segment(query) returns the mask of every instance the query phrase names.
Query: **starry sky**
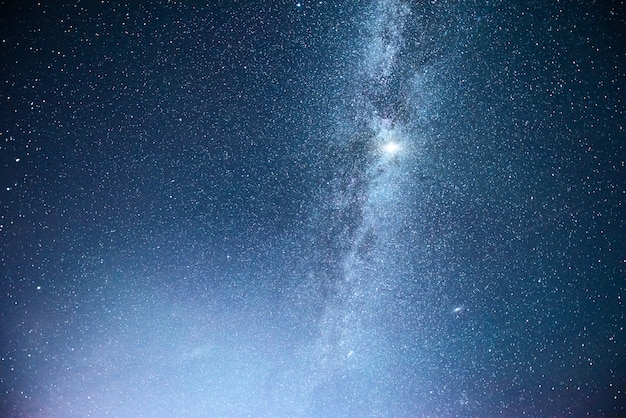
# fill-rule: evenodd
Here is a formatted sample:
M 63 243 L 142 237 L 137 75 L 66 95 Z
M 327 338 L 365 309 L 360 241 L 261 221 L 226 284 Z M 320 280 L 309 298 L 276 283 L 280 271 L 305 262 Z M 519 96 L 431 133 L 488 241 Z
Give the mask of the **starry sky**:
M 0 407 L 2 416 L 55 417 L 115 416 L 160 417 L 405 417 L 623 416 L 626 412 L 626 256 L 625 11 L 620 2 L 466 1 L 194 1 L 0 2 Z

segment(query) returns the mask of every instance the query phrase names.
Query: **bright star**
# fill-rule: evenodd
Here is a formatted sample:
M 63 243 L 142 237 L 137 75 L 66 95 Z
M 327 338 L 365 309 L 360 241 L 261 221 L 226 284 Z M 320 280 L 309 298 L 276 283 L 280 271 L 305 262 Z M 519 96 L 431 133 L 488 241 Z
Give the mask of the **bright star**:
M 382 150 L 387 154 L 392 155 L 400 151 L 401 149 L 400 145 L 396 142 L 392 141 L 389 141 L 382 146 Z

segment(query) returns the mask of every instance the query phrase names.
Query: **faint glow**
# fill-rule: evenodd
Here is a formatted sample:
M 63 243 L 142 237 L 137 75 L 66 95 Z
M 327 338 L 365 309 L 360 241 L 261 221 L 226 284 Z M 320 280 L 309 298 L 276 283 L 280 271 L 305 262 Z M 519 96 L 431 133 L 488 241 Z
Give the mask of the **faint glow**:
M 464 310 L 464 306 L 462 305 L 460 306 L 455 307 L 452 311 L 452 313 L 459 313 Z
M 382 146 L 382 150 L 387 154 L 393 155 L 400 151 L 401 149 L 400 145 L 397 142 L 393 141 L 389 141 Z

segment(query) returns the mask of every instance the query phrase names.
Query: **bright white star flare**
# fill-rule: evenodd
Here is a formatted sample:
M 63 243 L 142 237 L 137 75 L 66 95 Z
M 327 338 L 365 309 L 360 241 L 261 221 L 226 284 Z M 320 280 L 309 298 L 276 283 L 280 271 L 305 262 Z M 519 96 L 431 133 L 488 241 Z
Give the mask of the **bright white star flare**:
M 382 149 L 386 154 L 391 155 L 395 154 L 401 150 L 401 149 L 400 145 L 396 142 L 393 141 L 389 141 L 382 146 Z

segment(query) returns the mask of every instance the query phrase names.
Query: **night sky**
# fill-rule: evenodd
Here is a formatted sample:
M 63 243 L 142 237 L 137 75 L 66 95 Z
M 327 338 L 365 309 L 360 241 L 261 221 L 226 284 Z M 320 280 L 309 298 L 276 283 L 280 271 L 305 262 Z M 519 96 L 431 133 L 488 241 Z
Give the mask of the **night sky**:
M 622 2 L 598 1 L 231 1 L 210 5 L 187 1 L 102 1 L 59 2 L 7 1 L 0 5 L 0 417 L 503 417 L 626 416 L 626 76 L 626 19 Z

